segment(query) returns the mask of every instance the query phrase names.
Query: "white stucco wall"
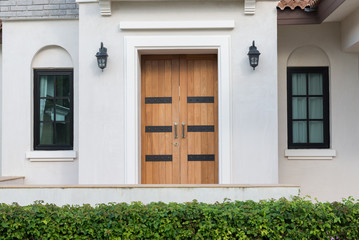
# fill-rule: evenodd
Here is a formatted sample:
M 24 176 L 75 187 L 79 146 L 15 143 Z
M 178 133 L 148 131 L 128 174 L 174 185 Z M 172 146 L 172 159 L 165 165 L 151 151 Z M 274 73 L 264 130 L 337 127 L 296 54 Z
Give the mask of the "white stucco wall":
M 358 52 L 359 50 L 359 8 L 353 12 L 346 17 L 341 23 L 342 41 L 342 46 L 345 51 L 354 51 Z
M 33 71 L 32 66 L 37 67 L 46 68 L 51 67 L 55 68 L 69 66 L 67 58 L 64 65 L 61 58 L 54 60 L 59 55 L 53 52 L 53 59 L 45 60 L 40 57 L 34 59 L 37 53 L 46 46 L 58 46 L 66 50 L 72 59 L 72 65 L 74 69 L 74 108 L 78 110 L 78 21 L 74 20 L 47 20 L 42 21 L 3 21 L 3 58 L 8 59 L 3 64 L 3 81 L 1 94 L 2 98 L 1 113 L 3 117 L 1 125 L 2 133 L 2 139 L 7 139 L 1 143 L 3 152 L 1 152 L 2 164 L 2 175 L 7 176 L 25 176 L 25 183 L 32 184 L 74 184 L 78 183 L 78 161 L 64 162 L 59 161 L 55 162 L 31 162 L 29 158 L 26 158 L 26 153 L 31 153 L 33 149 L 33 138 L 32 134 L 33 124 Z M 74 133 L 75 139 L 74 150 L 78 151 L 78 122 L 75 120 L 79 117 L 75 110 Z M 55 63 L 50 67 L 50 63 Z
M 232 103 L 230 121 L 233 129 L 230 133 L 226 133 L 231 139 L 231 178 L 229 183 L 278 183 L 278 159 L 277 136 L 278 132 L 277 109 L 277 48 L 276 1 L 257 1 L 255 15 L 244 15 L 243 1 L 225 2 L 198 1 L 193 2 L 112 2 L 112 15 L 108 17 L 101 17 L 98 3 L 80 3 L 79 34 L 80 77 L 79 128 L 79 183 L 125 183 L 125 130 L 125 74 L 124 64 L 126 60 L 124 37 L 129 36 L 190 36 L 230 36 L 230 78 Z M 155 30 L 119 30 L 119 24 L 124 21 L 205 21 L 234 20 L 235 24 L 235 29 Z M 97 68 L 94 56 L 100 45 L 103 41 L 109 55 L 107 68 L 102 72 Z M 249 47 L 254 39 L 261 54 L 259 65 L 254 72 L 249 65 L 247 55 Z
M 331 201 L 350 196 L 359 197 L 359 191 L 357 185 L 359 178 L 357 171 L 359 167 L 358 149 L 359 129 L 358 121 L 359 115 L 358 107 L 359 103 L 358 54 L 354 53 L 346 53 L 342 50 L 341 37 L 341 25 L 337 23 L 328 23 L 319 25 L 297 26 L 279 26 L 278 31 L 278 77 L 279 125 L 279 183 L 296 184 L 301 185 L 301 194 L 316 197 L 320 200 Z M 337 156 L 330 160 L 288 160 L 284 153 L 287 146 L 287 109 L 286 68 L 288 64 L 292 66 L 328 66 L 329 61 L 330 115 L 330 129 L 331 149 L 335 150 Z M 298 49 L 304 49 L 297 55 L 296 59 L 289 59 L 292 52 Z M 314 58 L 313 51 L 318 51 Z M 318 150 L 320 154 L 326 150 Z
M 3 62 L 2 57 L 2 44 L 0 44 L 0 94 L 2 91 L 1 92 L 2 86 L 2 63 L 3 65 L 2 60 Z M 2 131 L 0 127 L 0 153 L 3 152 L 2 151 L 1 146 L 2 146 L 1 141 L 2 143 Z M 0 176 L 2 176 L 2 159 L 1 154 L 0 155 Z M 2 116 L 2 112 L 0 109 L 0 124 L 1 126 Z M 2 98 L 0 95 L 0 107 L 2 104 L 1 105 L 2 99 Z
M 112 2 L 112 16 L 101 17 L 98 2 L 88 3 L 80 1 L 80 20 L 4 21 L 4 42 L 3 55 L 7 60 L 3 65 L 5 79 L 1 93 L 3 101 L 1 106 L 3 135 L 2 150 L 2 174 L 8 176 L 25 176 L 25 183 L 30 184 L 116 184 L 131 183 L 126 181 L 125 150 L 126 141 L 125 116 L 126 102 L 125 79 L 125 66 L 128 60 L 125 49 L 125 37 L 181 37 L 191 36 L 195 38 L 201 36 L 228 37 L 227 45 L 229 49 L 228 66 L 219 70 L 229 69 L 223 76 L 229 76 L 226 80 L 229 84 L 229 116 L 218 116 L 229 123 L 231 131 L 219 133 L 229 140 L 228 152 L 229 160 L 228 173 L 230 177 L 227 183 L 252 184 L 278 184 L 278 142 L 277 81 L 277 46 L 276 1 L 257 1 L 255 15 L 245 15 L 243 1 L 143 2 Z M 58 46 L 65 50 L 71 58 L 74 71 L 74 152 L 69 153 L 33 151 L 33 106 L 32 68 L 68 67 L 70 61 L 61 53 L 45 46 Z M 159 22 L 176 21 L 196 22 L 201 21 L 234 21 L 235 28 L 207 29 L 121 30 L 119 26 L 121 22 L 155 21 Z M 107 68 L 102 72 L 97 66 L 95 55 L 101 42 L 107 47 L 109 56 Z M 261 54 L 259 65 L 254 72 L 249 65 L 247 53 L 254 39 Z M 194 41 L 192 50 L 185 53 L 195 53 L 196 48 L 202 47 Z M 166 53 L 177 53 L 173 49 Z M 50 54 L 52 59 L 46 60 Z M 42 49 L 40 54 L 33 58 Z

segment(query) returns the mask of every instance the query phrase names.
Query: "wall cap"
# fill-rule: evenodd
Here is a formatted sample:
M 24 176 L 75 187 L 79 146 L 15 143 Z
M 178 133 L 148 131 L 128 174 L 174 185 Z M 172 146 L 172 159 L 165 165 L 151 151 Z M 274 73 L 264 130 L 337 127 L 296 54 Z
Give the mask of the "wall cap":
M 332 160 L 336 155 L 336 150 L 330 149 L 286 149 L 285 151 L 285 155 L 288 159 L 289 160 Z
M 75 160 L 77 155 L 77 151 L 27 151 L 26 153 L 26 157 L 29 161 L 34 162 L 71 162 Z

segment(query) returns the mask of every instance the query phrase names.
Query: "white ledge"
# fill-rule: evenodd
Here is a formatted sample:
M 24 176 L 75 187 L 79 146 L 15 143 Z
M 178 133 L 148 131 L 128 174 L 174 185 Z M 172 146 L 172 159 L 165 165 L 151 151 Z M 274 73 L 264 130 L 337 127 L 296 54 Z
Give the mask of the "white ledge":
M 76 0 L 77 3 L 95 3 L 99 1 L 100 0 Z
M 235 26 L 234 20 L 224 20 L 220 21 L 125 21 L 120 23 L 119 28 L 121 30 L 130 30 L 153 29 L 233 29 Z
M 29 151 L 27 152 L 26 153 L 26 158 L 30 160 L 28 161 L 35 162 L 73 162 L 76 157 L 76 151 Z
M 332 149 L 292 149 L 288 150 L 289 149 L 285 150 L 285 155 L 288 159 L 289 160 L 332 160 L 336 155 L 336 151 Z

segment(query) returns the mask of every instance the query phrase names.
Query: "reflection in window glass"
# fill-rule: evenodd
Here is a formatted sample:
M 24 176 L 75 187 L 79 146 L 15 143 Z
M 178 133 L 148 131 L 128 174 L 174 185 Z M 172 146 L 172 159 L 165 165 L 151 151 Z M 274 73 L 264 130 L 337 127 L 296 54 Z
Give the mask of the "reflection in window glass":
M 35 123 L 34 146 L 35 150 L 42 150 L 73 149 L 73 117 L 72 103 L 73 99 L 72 92 L 72 70 L 35 70 L 34 84 L 35 98 Z
M 41 76 L 40 83 L 40 97 L 54 97 L 55 91 L 54 85 L 55 83 L 55 77 L 53 76 Z

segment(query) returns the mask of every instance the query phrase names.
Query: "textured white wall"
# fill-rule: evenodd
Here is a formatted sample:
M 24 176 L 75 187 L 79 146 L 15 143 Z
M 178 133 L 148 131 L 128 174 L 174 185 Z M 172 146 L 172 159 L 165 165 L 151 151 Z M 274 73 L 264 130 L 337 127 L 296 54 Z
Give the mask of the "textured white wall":
M 278 182 L 278 142 L 277 83 L 277 48 L 276 1 L 257 1 L 255 15 L 244 15 L 243 1 L 227 2 L 214 2 L 201 1 L 197 2 L 112 2 L 112 17 L 101 17 L 98 3 L 80 3 L 80 20 L 38 21 L 9 21 L 4 23 L 4 44 L 3 55 L 7 60 L 3 65 L 5 82 L 2 90 L 3 138 L 2 165 L 3 175 L 25 176 L 25 182 L 33 184 L 63 184 L 74 183 L 119 184 L 124 183 L 124 153 L 125 139 L 124 113 L 125 109 L 124 74 L 124 36 L 222 36 L 231 36 L 230 80 L 233 98 L 231 113 L 233 131 L 229 133 L 232 139 L 232 176 L 231 183 L 274 184 Z M 78 158 L 73 162 L 31 162 L 25 158 L 25 153 L 32 150 L 32 129 L 33 125 L 32 106 L 32 66 L 49 67 L 54 59 L 58 57 L 64 61 L 63 66 L 68 65 L 66 57 L 55 51 L 51 60 L 47 62 L 40 52 L 39 58 L 33 59 L 37 52 L 47 46 L 59 46 L 66 50 L 71 57 L 75 76 L 75 148 Z M 204 21 L 235 20 L 235 29 L 195 30 L 134 30 L 121 31 L 118 27 L 121 21 Z M 102 72 L 97 66 L 95 55 L 102 41 L 108 49 L 109 58 L 107 68 Z M 253 39 L 261 52 L 259 65 L 254 72 L 249 65 L 247 54 Z
M 0 44 L 0 94 L 2 91 L 2 63 L 2 44 Z M 2 139 L 2 131 L 0 127 L 0 176 L 2 176 L 2 154 L 1 156 L 2 148 L 2 143 L 1 145 Z M 0 124 L 1 126 L 2 118 L 2 114 L 1 107 L 0 109 Z M 2 97 L 0 97 L 0 107 L 2 106 Z
M 2 98 L 1 113 L 3 117 L 1 126 L 2 132 L 2 139 L 7 139 L 2 144 L 2 174 L 5 176 L 25 176 L 25 183 L 34 184 L 74 184 L 78 182 L 78 162 L 31 162 L 25 158 L 25 152 L 33 150 L 33 138 L 32 134 L 33 122 L 33 115 L 32 111 L 33 105 L 33 74 L 32 65 L 33 59 L 35 64 L 46 61 L 41 57 L 34 59 L 35 55 L 46 46 L 60 46 L 67 51 L 73 60 L 74 72 L 74 85 L 75 89 L 74 96 L 75 109 L 78 109 L 78 64 L 78 22 L 75 20 L 65 20 L 53 21 L 23 21 L 3 22 L 3 58 L 7 60 L 3 62 L 3 82 L 1 94 Z M 75 114 L 75 139 L 74 150 L 78 149 L 78 141 L 77 124 L 78 114 Z M 49 59 L 47 63 L 59 63 L 55 67 L 63 67 L 69 59 L 65 58 L 65 62 L 63 65 L 60 59 Z M 59 56 L 56 52 L 52 51 L 55 56 Z M 45 63 L 41 67 L 47 67 Z
M 123 36 L 164 36 L 229 35 L 231 39 L 231 79 L 233 99 L 232 116 L 233 130 L 230 134 L 232 138 L 232 183 L 278 183 L 278 153 L 277 136 L 278 132 L 277 105 L 277 48 L 276 1 L 256 2 L 256 15 L 250 16 L 244 15 L 243 2 L 212 2 L 202 1 L 198 2 L 112 2 L 112 17 L 100 17 L 98 3 L 80 3 L 80 54 L 80 84 L 79 165 L 79 183 L 124 183 L 124 144 L 126 140 L 124 136 L 124 109 L 125 105 L 124 96 L 124 41 Z M 231 30 L 133 30 L 121 31 L 117 28 L 122 21 L 199 21 L 235 20 L 235 28 Z M 107 68 L 102 72 L 98 69 L 94 55 L 98 49 L 101 41 L 106 45 L 109 55 Z M 253 39 L 261 52 L 259 65 L 254 72 L 249 65 L 247 54 Z
M 40 68 L 73 68 L 73 61 L 70 55 L 66 50 L 59 46 L 47 46 L 39 50 L 39 51 L 34 57 L 32 63 L 32 67 L 33 69 Z
M 341 24 L 342 34 L 342 46 L 345 51 L 358 52 L 359 50 L 359 8 L 358 8 L 344 19 Z
M 279 26 L 278 31 L 278 77 L 279 119 L 279 182 L 287 184 L 297 184 L 301 186 L 301 194 L 316 197 L 320 200 L 331 201 L 350 196 L 359 197 L 359 191 L 357 185 L 359 178 L 357 172 L 359 168 L 359 150 L 358 146 L 359 132 L 359 127 L 358 123 L 359 113 L 358 109 L 359 103 L 358 54 L 343 52 L 341 48 L 341 31 L 339 23 L 325 23 L 327 24 L 304 26 Z M 284 156 L 284 152 L 287 147 L 287 111 L 286 70 L 287 62 L 292 52 L 299 48 L 303 51 L 288 61 L 291 66 L 323 66 L 328 65 L 328 58 L 330 64 L 329 68 L 330 106 L 330 126 L 331 148 L 336 150 L 337 156 L 330 160 L 289 160 Z M 317 53 L 313 60 L 313 50 Z

